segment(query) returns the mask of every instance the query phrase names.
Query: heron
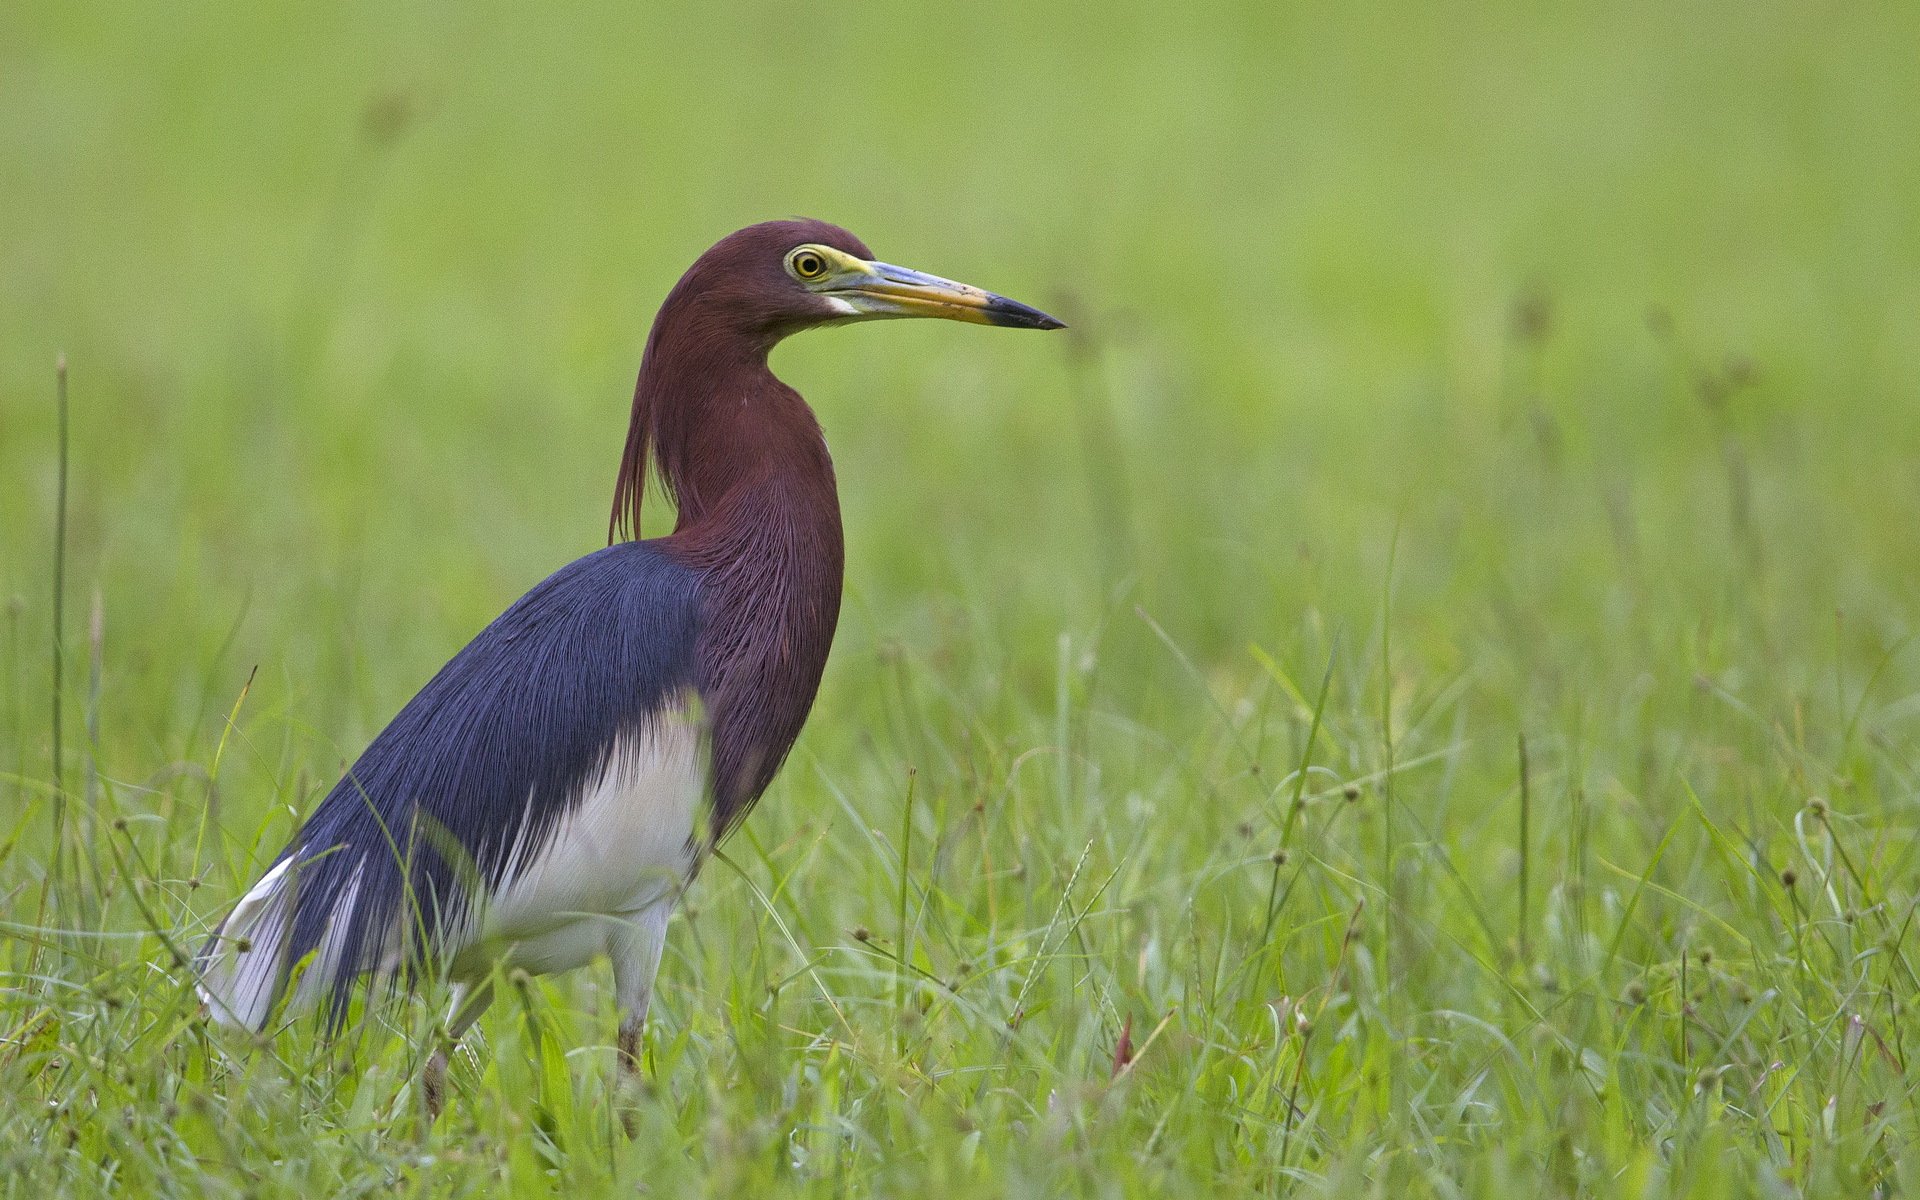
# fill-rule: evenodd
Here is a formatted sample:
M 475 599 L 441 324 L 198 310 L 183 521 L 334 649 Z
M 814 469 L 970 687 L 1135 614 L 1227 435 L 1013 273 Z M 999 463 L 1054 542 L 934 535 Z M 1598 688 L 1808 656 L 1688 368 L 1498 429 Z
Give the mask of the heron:
M 374 736 L 196 956 L 198 993 L 216 1021 L 252 1030 L 317 1009 L 336 1032 L 358 987 L 378 978 L 405 989 L 435 977 L 450 983 L 451 1005 L 423 1079 L 430 1114 L 442 1105 L 447 1052 L 485 1010 L 502 972 L 558 973 L 610 958 L 619 1013 L 617 1058 L 623 1073 L 638 1071 L 641 1037 L 672 911 L 708 853 L 742 821 L 785 761 L 812 707 L 837 625 L 845 552 L 835 476 L 820 425 L 804 398 L 770 371 L 769 351 L 801 330 L 877 319 L 932 318 L 1033 330 L 1064 327 L 1047 313 L 976 287 L 877 260 L 856 236 L 820 220 L 757 223 L 726 236 L 700 256 L 665 297 L 646 340 L 614 492 L 607 547 L 565 565 L 532 588 L 470 641 Z M 677 511 L 670 535 L 639 539 L 641 507 L 651 474 Z

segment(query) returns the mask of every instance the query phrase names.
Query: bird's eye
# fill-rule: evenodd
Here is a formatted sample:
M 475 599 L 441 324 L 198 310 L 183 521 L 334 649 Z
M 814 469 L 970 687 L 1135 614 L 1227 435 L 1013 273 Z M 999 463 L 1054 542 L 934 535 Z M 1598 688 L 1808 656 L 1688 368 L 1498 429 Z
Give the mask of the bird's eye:
M 795 252 L 789 259 L 789 268 L 796 277 L 803 280 L 811 280 L 819 278 L 827 272 L 827 264 L 825 258 L 817 252 L 809 249 L 802 249 Z

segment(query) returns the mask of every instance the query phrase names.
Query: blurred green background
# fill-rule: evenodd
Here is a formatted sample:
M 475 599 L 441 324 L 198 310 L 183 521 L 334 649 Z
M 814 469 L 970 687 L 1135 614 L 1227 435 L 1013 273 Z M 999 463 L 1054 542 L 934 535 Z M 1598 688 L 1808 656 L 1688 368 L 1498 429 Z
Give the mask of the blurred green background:
M 848 600 L 820 704 L 792 764 L 750 826 L 766 846 L 825 836 L 799 873 L 810 941 L 833 941 L 892 893 L 857 825 L 897 829 L 905 769 L 919 768 L 928 838 L 1048 748 L 1072 762 L 997 835 L 1037 863 L 1096 839 L 1118 903 L 1146 927 L 1239 937 L 1268 894 L 1265 874 L 1207 893 L 1243 852 L 1261 863 L 1282 821 L 1271 783 L 1297 765 L 1322 672 L 1345 727 L 1336 775 L 1388 778 L 1400 737 L 1446 761 L 1401 791 L 1421 844 L 1383 884 L 1415 927 L 1480 938 L 1437 882 L 1457 862 L 1512 927 L 1514 738 L 1535 738 L 1553 860 L 1533 868 L 1544 892 L 1587 854 L 1569 819 L 1628 872 L 1675 871 L 1619 948 L 1661 962 L 1733 894 L 1702 831 L 1655 855 L 1691 788 L 1765 867 L 1805 797 L 1854 787 L 1889 886 L 1906 889 L 1920 742 L 1920 660 L 1906 646 L 1920 611 L 1920 10 L 1911 4 L 846 6 L 41 4 L 0 9 L 0 585 L 6 615 L 0 789 L 25 847 L 2 868 L 16 922 L 43 878 L 57 353 L 71 361 L 73 441 L 67 650 L 69 785 L 91 764 L 179 876 L 218 882 L 166 910 L 184 926 L 218 911 L 329 778 L 462 641 L 547 571 L 601 544 L 634 373 L 653 308 L 696 254 L 739 224 L 798 213 L 845 224 L 885 258 L 1007 292 L 1072 322 L 1059 338 L 902 323 L 798 338 L 774 364 L 818 409 L 839 469 L 849 546 Z M 257 665 L 220 773 L 227 843 L 183 847 L 171 821 Z M 720 950 L 703 975 L 683 937 L 662 974 L 671 1029 L 741 969 Z M 1391 1107 L 1331 1112 L 1315 1175 L 1396 1123 Z M 1379 859 L 1371 825 L 1315 900 L 1339 920 Z M 1056 1031 L 1088 1063 L 1111 1051 L 1124 1003 Z M 1618 1165 L 1671 1142 L 1665 1116 L 1608 1126 Z M 98 700 L 86 700 L 88 604 L 97 588 L 104 618 Z M 1140 1179 L 1219 1184 L 1227 1168 L 1198 1161 Z M 1530 952 L 1486 933 L 1487 957 L 1526 980 Z M 708 875 L 708 903 L 752 910 L 738 877 Z M 1438 945 L 1408 932 L 1416 992 Z M 1624 924 L 1620 898 L 1571 897 Z M 1130 965 L 1133 940 L 1086 953 Z M 1061 887 L 1029 897 L 1043 925 Z
M 873 615 L 978 586 L 1024 598 L 1014 611 L 1051 623 L 1103 596 L 1115 548 L 1089 515 L 1117 504 L 1137 531 L 1136 584 L 1221 646 L 1259 635 L 1297 542 L 1337 569 L 1381 570 L 1354 543 L 1385 541 L 1397 521 L 1472 523 L 1471 496 L 1499 484 L 1439 468 L 1452 446 L 1482 452 L 1533 405 L 1578 463 L 1637 502 L 1697 513 L 1718 496 L 1715 468 L 1692 457 L 1710 417 L 1671 381 L 1687 360 L 1745 356 L 1763 384 L 1727 417 L 1796 467 L 1818 455 L 1838 512 L 1899 510 L 1919 497 L 1913 472 L 1843 469 L 1852 460 L 1912 461 L 1920 302 L 1920 82 L 1909 6 L 1592 9 L 1447 6 L 1130 7 L 1095 14 L 1021 4 L 880 15 L 779 5 L 731 10 L 329 6 L 298 13 L 240 6 L 8 7 L 0 81 L 4 371 L 5 581 L 44 630 L 54 353 L 74 361 L 76 579 L 105 585 L 117 643 L 158 675 L 195 677 L 244 608 L 235 661 L 277 663 L 320 693 L 307 715 L 334 728 L 357 691 L 365 721 L 390 711 L 451 642 L 548 568 L 597 544 L 634 369 L 653 307 L 690 258 L 735 225 L 800 212 L 847 224 L 884 254 L 1068 311 L 1082 346 L 909 327 L 800 340 L 778 365 L 818 406 L 842 469 L 852 551 L 849 641 L 889 636 Z M 1876 551 L 1824 529 L 1834 556 L 1808 567 L 1856 583 Z M 1515 307 L 1539 312 L 1548 348 L 1516 367 Z M 1671 314 L 1678 350 L 1646 331 L 1653 309 Z M 340 687 L 354 660 L 398 667 Z

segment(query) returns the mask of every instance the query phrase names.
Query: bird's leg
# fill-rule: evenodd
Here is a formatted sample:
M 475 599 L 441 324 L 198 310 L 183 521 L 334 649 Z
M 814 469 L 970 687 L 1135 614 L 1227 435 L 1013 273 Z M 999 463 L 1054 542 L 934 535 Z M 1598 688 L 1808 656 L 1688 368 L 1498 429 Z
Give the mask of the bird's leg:
M 616 998 L 621 1014 L 618 1042 L 622 1069 L 630 1075 L 638 1072 L 640 1041 L 664 944 L 667 921 L 672 907 L 670 900 L 662 900 L 636 914 L 622 924 L 610 940 L 610 953 L 614 969 Z
M 492 998 L 493 984 L 490 976 L 478 985 L 465 982 L 455 983 L 444 1030 L 436 1037 L 437 1044 L 423 1071 L 422 1088 L 429 1124 L 437 1118 L 444 1105 L 445 1092 L 450 1050 L 487 1008 Z
M 641 1067 L 639 1055 L 643 1034 L 644 1018 L 637 1020 L 623 1020 L 617 1036 L 617 1048 L 620 1069 L 624 1075 L 636 1075 Z
M 448 1069 L 448 1056 L 444 1044 L 435 1047 L 422 1072 L 421 1083 L 426 1113 L 426 1120 L 428 1127 L 437 1119 L 444 1106 L 445 1081 Z
M 637 1080 L 640 1068 L 641 1041 L 653 986 L 664 945 L 667 924 L 673 902 L 671 898 L 666 898 L 635 914 L 620 925 L 608 941 L 614 970 L 616 998 L 621 1014 L 617 1045 L 620 1077 L 623 1085 Z M 631 1119 L 625 1121 L 631 1134 Z

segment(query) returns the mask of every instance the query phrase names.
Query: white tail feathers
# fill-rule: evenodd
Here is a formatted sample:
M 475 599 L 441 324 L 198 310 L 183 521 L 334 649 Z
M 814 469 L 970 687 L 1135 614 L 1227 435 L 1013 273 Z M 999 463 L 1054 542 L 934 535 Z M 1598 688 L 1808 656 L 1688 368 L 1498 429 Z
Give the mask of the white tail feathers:
M 296 908 L 297 873 L 291 857 L 274 866 L 236 905 L 200 959 L 197 991 L 217 1021 L 259 1031 L 271 1016 L 290 969 L 299 974 L 286 1010 L 289 1016 L 311 1009 L 333 986 L 344 956 L 346 932 L 352 919 L 361 881 L 361 869 L 356 869 L 338 895 L 316 953 L 303 965 L 286 961 Z
M 225 1024 L 260 1030 L 270 1013 L 283 974 L 286 946 L 293 915 L 293 890 L 288 883 L 293 860 L 289 858 L 276 865 L 235 906 L 201 959 L 197 990 L 217 1021 Z

